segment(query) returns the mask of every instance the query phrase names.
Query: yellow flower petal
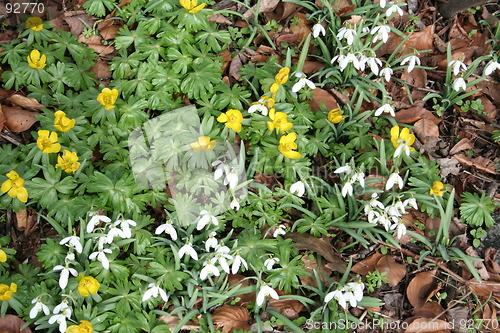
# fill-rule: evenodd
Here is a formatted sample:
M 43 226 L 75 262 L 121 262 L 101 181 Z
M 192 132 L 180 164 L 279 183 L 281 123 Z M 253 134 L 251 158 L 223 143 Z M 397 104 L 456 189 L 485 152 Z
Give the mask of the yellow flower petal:
M 0 248 L 0 262 L 2 262 L 2 263 L 7 261 L 7 257 L 6 253 L 2 250 Z
M 43 20 L 39 17 L 29 17 L 26 21 L 26 28 L 31 29 L 35 31 L 39 31 L 43 29 Z

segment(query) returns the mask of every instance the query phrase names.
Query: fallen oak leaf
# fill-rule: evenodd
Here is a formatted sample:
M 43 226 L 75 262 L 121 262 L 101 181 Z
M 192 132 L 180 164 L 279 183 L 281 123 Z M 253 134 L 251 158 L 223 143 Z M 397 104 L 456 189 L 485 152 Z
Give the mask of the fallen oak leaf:
M 379 259 L 379 260 L 375 269 L 381 273 L 386 272 L 386 276 L 388 279 L 390 284 L 394 286 L 398 285 L 403 278 L 406 274 L 406 270 L 405 266 L 396 262 L 392 257 L 386 255 Z
M 12 132 L 18 133 L 29 129 L 34 123 L 38 121 L 36 117 L 39 113 L 29 111 L 22 109 L 18 107 L 9 107 L 4 105 L 0 107 L 5 118 L 5 126 Z
M 30 333 L 32 332 L 29 327 L 27 327 L 21 330 L 21 326 L 22 327 L 27 324 L 20 318 L 14 315 L 8 314 L 3 317 L 0 317 L 0 332 L 9 332 Z
M 240 306 L 222 305 L 216 309 L 212 315 L 212 319 L 215 325 L 216 330 L 220 329 L 224 332 L 229 332 L 234 329 L 245 330 L 250 330 L 250 316 L 247 308 Z
M 46 106 L 40 103 L 34 98 L 29 98 L 18 94 L 14 94 L 6 99 L 8 101 L 14 106 L 16 106 L 33 111 L 40 111 L 41 107 L 42 108 Z
M 439 129 L 436 123 L 431 120 L 423 118 L 414 123 L 415 129 L 416 134 L 418 134 L 420 138 L 420 140 L 424 143 L 426 142 L 425 138 L 430 137 L 438 138 L 439 136 Z
M 378 262 L 384 255 L 378 252 L 376 252 L 371 256 L 355 264 L 351 269 L 354 272 L 358 274 L 365 275 L 376 270 L 376 267 Z
M 466 166 L 473 167 L 488 173 L 493 174 L 497 174 L 497 171 L 495 169 L 495 162 L 489 159 L 480 156 L 473 159 L 469 158 L 469 157 L 462 153 L 454 155 L 454 156 L 461 164 Z

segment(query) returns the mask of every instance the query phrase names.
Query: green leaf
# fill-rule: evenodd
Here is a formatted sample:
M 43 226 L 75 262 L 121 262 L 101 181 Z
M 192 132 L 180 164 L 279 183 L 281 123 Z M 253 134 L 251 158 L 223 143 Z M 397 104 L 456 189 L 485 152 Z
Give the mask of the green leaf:
M 466 193 L 468 192 L 462 194 L 463 202 L 459 209 L 461 218 L 470 226 L 483 226 L 483 222 L 487 228 L 488 227 L 492 226 L 495 222 L 491 216 L 491 213 L 495 210 L 495 206 L 489 197 L 483 192 L 480 197 L 477 193 Z

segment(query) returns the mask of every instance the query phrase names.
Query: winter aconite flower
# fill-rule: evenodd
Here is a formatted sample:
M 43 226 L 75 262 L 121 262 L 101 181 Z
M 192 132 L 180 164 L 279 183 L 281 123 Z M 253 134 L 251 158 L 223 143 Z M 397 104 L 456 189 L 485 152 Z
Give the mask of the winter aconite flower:
M 99 287 L 100 289 L 100 284 L 94 277 L 90 276 L 85 276 L 80 279 L 78 287 L 79 294 L 85 297 L 89 297 L 89 293 L 92 294 L 97 294 Z
M 62 132 L 66 132 L 73 128 L 75 125 L 76 121 L 77 120 L 66 117 L 66 113 L 60 110 L 59 110 L 54 113 L 55 117 L 54 122 L 54 128 Z
M 278 134 L 279 132 L 283 133 L 287 131 L 293 127 L 293 123 L 289 122 L 287 119 L 287 114 L 283 112 L 276 112 L 272 111 L 274 110 L 273 108 L 269 116 L 271 118 L 272 122 L 267 122 L 267 126 L 268 130 L 272 130 L 276 129 L 276 133 Z
M 94 333 L 92 325 L 89 321 L 85 320 L 81 320 L 80 323 L 82 324 L 78 325 L 74 325 L 70 326 L 66 329 L 65 333 Z
M 286 67 L 282 68 L 281 68 L 279 72 L 275 75 L 275 82 L 271 85 L 270 90 L 273 94 L 276 94 L 281 84 L 283 84 L 287 82 L 289 77 L 290 68 Z
M 391 141 L 393 145 L 396 150 L 394 156 L 394 157 L 398 157 L 404 151 L 409 156 L 411 151 L 416 150 L 412 147 L 409 147 L 415 142 L 415 135 L 411 134 L 408 128 L 404 128 L 400 131 L 400 126 L 395 126 L 391 128 Z
M 179 0 L 180 3 L 188 12 L 192 14 L 196 13 L 201 10 L 206 6 L 206 3 L 203 3 L 199 5 L 197 0 Z
M 221 114 L 217 119 L 217 121 L 221 123 L 225 123 L 225 126 L 237 132 L 240 132 L 242 127 L 241 122 L 243 121 L 243 117 L 241 111 L 233 109 L 229 109 L 226 113 Z
M 78 161 L 78 157 L 76 152 L 71 152 L 67 150 L 63 150 L 63 154 L 58 156 L 58 163 L 57 163 L 55 168 L 60 167 L 67 173 L 73 172 L 77 171 L 81 164 Z
M 28 193 L 24 185 L 24 179 L 20 177 L 16 171 L 13 170 L 6 174 L 9 179 L 3 182 L 1 188 L 2 192 L 8 194 L 12 198 L 16 198 L 22 202 L 27 202 L 28 197 Z
M 58 142 L 57 144 L 58 138 L 58 136 L 56 132 L 51 132 L 47 130 L 39 130 L 38 133 L 37 145 L 40 150 L 44 153 L 57 153 L 61 150 L 61 146 Z
M 32 50 L 30 54 L 27 58 L 28 63 L 31 68 L 38 69 L 43 69 L 46 65 L 46 56 L 42 54 L 37 50 L 35 49 L 36 50 Z
M 198 141 L 196 142 L 191 143 L 190 145 L 194 152 L 198 152 L 200 150 L 212 150 L 216 145 L 216 141 L 213 140 L 211 141 L 210 137 L 206 136 L 200 136 L 199 138 L 198 136 Z
M 2 301 L 6 301 L 10 300 L 14 292 L 15 293 L 17 290 L 17 284 L 13 283 L 11 283 L 10 286 L 9 286 L 5 284 L 0 284 L 0 300 Z
M 441 190 L 444 188 L 444 184 L 443 183 L 439 181 L 435 181 L 433 184 L 432 188 L 430 189 L 429 194 L 439 196 L 443 196 L 443 193 L 447 191 Z
M 7 256 L 5 252 L 5 251 L 0 249 L 0 262 L 2 262 L 2 263 L 7 261 Z
M 264 301 L 267 296 L 271 296 L 273 299 L 278 300 L 279 296 L 276 291 L 265 283 L 263 283 L 261 288 L 257 296 L 256 301 L 257 305 L 260 306 L 264 303 Z
M 340 108 L 338 108 L 330 110 L 327 116 L 328 121 L 329 121 L 336 124 L 341 122 L 345 117 L 339 109 Z
M 293 159 L 297 159 L 301 157 L 301 156 L 300 152 L 294 151 L 298 147 L 296 143 L 295 142 L 296 138 L 296 134 L 295 133 L 291 133 L 283 136 L 280 138 L 278 150 L 279 148 L 279 150 L 285 157 Z
M 35 17 L 29 17 L 26 21 L 26 28 L 31 29 L 34 31 L 41 31 L 43 28 L 43 20 L 39 17 L 33 16 Z
M 115 108 L 115 104 L 119 93 L 117 89 L 113 89 L 105 88 L 101 91 L 102 92 L 98 94 L 97 101 L 104 106 L 105 106 L 105 110 L 110 110 L 114 108 Z

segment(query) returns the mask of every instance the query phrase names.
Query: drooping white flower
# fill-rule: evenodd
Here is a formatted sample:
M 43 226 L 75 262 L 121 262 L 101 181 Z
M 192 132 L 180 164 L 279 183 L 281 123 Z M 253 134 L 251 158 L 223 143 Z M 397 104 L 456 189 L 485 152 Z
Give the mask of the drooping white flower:
M 246 260 L 242 258 L 239 254 L 235 255 L 233 260 L 231 273 L 236 275 L 239 270 L 241 265 L 244 264 L 242 265 L 246 268 L 244 269 L 248 269 L 248 266 Z
M 225 170 L 228 170 L 228 165 L 219 160 L 217 160 L 212 163 L 212 166 L 217 166 L 216 170 L 214 172 L 214 180 L 217 180 L 222 177 L 223 174 Z
M 219 269 L 213 264 L 212 264 L 211 260 L 207 260 L 204 264 L 204 266 L 200 273 L 200 278 L 201 280 L 205 280 L 207 278 L 208 274 L 212 274 L 216 276 L 219 276 L 220 274 Z
M 69 248 L 74 248 L 78 253 L 82 253 L 82 246 L 80 241 L 80 237 L 76 236 L 70 236 L 62 239 L 59 244 L 62 245 L 68 243 L 67 246 L 71 247 Z
M 201 230 L 202 229 L 210 222 L 215 225 L 217 226 L 218 224 L 218 219 L 214 216 L 210 214 L 211 213 L 206 210 L 202 210 L 200 213 L 200 217 L 198 222 L 197 225 L 197 230 Z
M 253 113 L 257 111 L 261 113 L 262 115 L 267 116 L 268 114 L 268 108 L 264 105 L 259 103 L 255 103 L 250 106 L 248 110 L 248 113 Z
M 357 34 L 356 30 L 352 29 L 349 29 L 345 27 L 341 27 L 338 32 L 337 37 L 338 39 L 343 40 L 341 39 L 346 39 L 348 45 L 352 45 L 354 38 Z
M 395 113 L 393 107 L 389 104 L 387 103 L 383 105 L 376 110 L 374 115 L 376 116 L 380 116 L 383 112 L 388 113 L 392 116 L 395 117 Z
M 368 218 L 368 220 L 370 223 L 377 224 L 381 217 L 381 214 L 375 210 L 369 209 L 368 214 L 367 212 Z
M 500 69 L 500 63 L 499 63 L 496 61 L 492 61 L 485 67 L 484 74 L 486 76 L 491 75 L 494 70 L 499 69 Z
M 99 251 L 91 253 L 89 256 L 89 259 L 92 260 L 96 258 L 97 256 L 98 261 L 101 262 L 104 269 L 109 269 L 109 261 L 107 257 L 106 258 L 106 253 L 108 254 L 112 253 L 112 250 L 110 249 L 100 249 Z
M 360 64 L 364 71 L 364 68 L 365 64 L 369 64 L 367 65 L 369 66 L 371 71 L 376 75 L 380 74 L 379 73 L 380 68 L 382 65 L 382 63 L 380 59 L 375 57 L 366 57 L 366 56 L 362 58 L 362 64 Z
M 405 58 L 401 61 L 401 65 L 406 65 L 404 64 L 409 63 L 409 64 L 407 69 L 408 73 L 412 71 L 416 65 L 420 66 L 421 65 L 421 61 L 419 57 L 415 55 L 412 55 Z
M 118 236 L 122 238 L 127 238 L 122 229 L 118 228 L 119 223 L 120 225 L 120 220 L 118 220 L 111 224 L 111 226 L 106 236 L 106 242 L 107 244 L 111 244 L 113 241 L 114 237 Z
M 456 77 L 460 72 L 462 70 L 467 70 L 467 65 L 461 61 L 459 60 L 453 60 L 447 65 L 450 67 L 452 67 L 453 72 Z
M 290 193 L 295 194 L 300 197 L 301 197 L 304 195 L 305 191 L 305 185 L 302 181 L 298 181 L 296 182 L 290 186 Z
M 229 183 L 229 188 L 231 189 L 235 189 L 238 183 L 238 176 L 234 169 L 234 168 L 229 172 L 226 171 L 226 176 L 224 180 L 224 185 L 228 185 Z
M 230 273 L 230 269 L 227 260 L 232 260 L 233 258 L 234 257 L 226 253 L 220 252 L 219 251 L 216 255 L 215 260 L 218 261 L 222 269 L 228 274 Z
M 343 60 L 345 57 L 345 55 L 341 54 L 334 56 L 331 61 L 332 64 L 336 61 L 340 64 Z
M 392 173 L 389 177 L 386 183 L 385 189 L 387 191 L 391 189 L 392 189 L 395 184 L 398 184 L 399 189 L 402 189 L 403 187 L 403 180 L 401 176 L 397 173 Z
M 353 170 L 351 165 L 349 164 L 346 165 L 338 168 L 333 172 L 336 173 L 348 173 L 348 174 L 352 172 Z
M 380 0 L 379 4 L 381 8 L 385 8 L 386 4 L 386 0 Z
M 412 198 L 406 199 L 403 203 L 403 204 L 405 207 L 408 206 L 412 207 L 414 209 L 418 210 L 418 206 L 415 198 L 414 197 L 410 197 Z
M 307 85 L 310 89 L 315 89 L 316 87 L 314 83 L 306 78 L 305 74 L 301 72 L 297 72 L 296 74 L 295 72 L 295 76 L 299 78 L 299 81 L 294 84 L 292 88 L 292 92 L 297 92 Z
M 340 61 L 339 65 L 342 72 L 350 63 L 355 67 L 355 68 L 359 70 L 360 68 L 359 60 L 358 59 L 354 54 L 350 53 L 349 53 Z
M 341 192 L 343 197 L 346 197 L 347 194 L 349 194 L 349 196 L 352 196 L 353 192 L 353 187 L 351 182 L 347 181 L 344 185 Z
M 192 259 L 197 260 L 198 260 L 198 256 L 191 243 L 186 243 L 186 244 L 182 246 L 179 250 L 178 254 L 181 259 L 186 253 L 190 255 Z
M 155 283 L 150 283 L 148 286 L 148 290 L 144 293 L 142 298 L 142 302 L 149 300 L 151 297 L 156 298 L 157 298 L 159 294 L 160 296 L 164 302 L 168 302 L 168 296 L 165 291 L 161 288 Z
M 386 14 L 387 17 L 390 17 L 393 13 L 397 12 L 400 16 L 403 16 L 404 14 L 403 10 L 396 4 L 393 2 L 389 2 L 389 3 L 391 6 L 387 9 Z
M 279 262 L 280 260 L 280 259 L 275 257 L 271 257 L 267 259 L 266 259 L 264 263 L 264 266 L 269 270 L 271 270 L 275 264 Z
M 463 77 L 459 77 L 455 79 L 453 83 L 453 89 L 458 92 L 461 90 L 466 90 L 467 88 L 466 82 Z
M 256 298 L 256 302 L 258 306 L 261 306 L 264 302 L 266 296 L 271 296 L 273 299 L 278 300 L 279 296 L 276 291 L 265 283 L 263 283 L 259 292 Z
M 206 240 L 205 244 L 205 248 L 207 252 L 209 252 L 211 247 L 215 249 L 218 243 L 217 239 L 215 238 L 216 234 L 216 232 L 212 232 L 209 234 L 209 238 Z
M 397 228 L 397 238 L 399 239 L 404 235 L 406 234 L 406 227 L 402 219 L 396 224 Z
M 286 230 L 286 226 L 281 224 L 281 225 L 276 226 L 276 228 L 273 234 L 274 239 L 275 238 L 279 235 L 285 235 L 286 233 L 285 228 Z
M 165 223 L 157 227 L 156 231 L 155 229 L 155 234 L 160 234 L 164 232 L 169 235 L 174 241 L 177 239 L 177 233 L 175 228 L 171 219 L 168 219 Z
M 59 325 L 59 332 L 64 333 L 66 330 L 67 326 L 66 319 L 70 319 L 72 312 L 71 308 L 68 305 L 66 300 L 63 301 L 63 302 L 58 305 L 54 308 L 53 313 L 54 315 L 49 318 L 48 322 L 49 324 L 53 324 L 57 322 Z
M 387 81 L 385 82 L 389 82 L 393 73 L 393 70 L 391 68 L 387 67 L 380 70 L 379 75 L 381 77 L 385 77 L 383 78 Z
M 134 221 L 129 219 L 125 220 L 121 220 L 115 221 L 119 224 L 116 225 L 120 225 L 123 232 L 123 237 L 121 238 L 131 238 L 132 234 L 131 231 L 130 226 L 135 226 L 138 224 Z
M 346 297 L 352 307 L 356 307 L 357 306 L 357 302 L 361 301 L 363 297 L 363 291 L 365 287 L 361 280 L 356 281 L 358 282 L 349 282 L 344 288 Z
M 346 298 L 344 294 L 342 289 L 339 287 L 338 289 L 332 292 L 328 293 L 325 297 L 325 303 L 327 303 L 331 301 L 333 299 L 335 299 L 342 308 L 346 309 L 347 307 L 347 303 Z
M 234 211 L 238 211 L 240 209 L 240 205 L 236 199 L 233 199 L 230 204 L 231 209 L 236 210 Z
M 78 274 L 78 273 L 74 268 L 70 268 L 68 263 L 66 266 L 58 265 L 57 265 L 52 269 L 56 271 L 61 270 L 59 281 L 59 285 L 61 289 L 63 289 L 67 286 L 70 274 L 74 276 L 75 278 Z
M 95 212 L 89 212 L 88 215 L 91 216 L 92 216 L 90 220 L 87 224 L 86 229 L 87 233 L 92 233 L 96 225 L 101 221 L 107 223 L 111 222 L 111 220 L 109 217 L 102 215 L 97 215 L 97 213 Z
M 372 29 L 370 33 L 375 36 L 374 37 L 371 43 L 375 43 L 379 40 L 382 40 L 385 44 L 388 40 L 390 31 L 391 31 L 390 26 L 386 25 L 378 25 Z
M 326 35 L 326 31 L 324 27 L 319 23 L 316 23 L 312 28 L 312 33 L 314 38 L 318 38 L 321 33 L 324 37 Z
M 38 297 L 32 300 L 32 304 L 35 304 L 31 310 L 30 311 L 29 317 L 32 319 L 33 319 L 37 316 L 39 312 L 43 311 L 45 315 L 48 315 L 50 312 L 49 308 L 41 301 L 41 297 Z

